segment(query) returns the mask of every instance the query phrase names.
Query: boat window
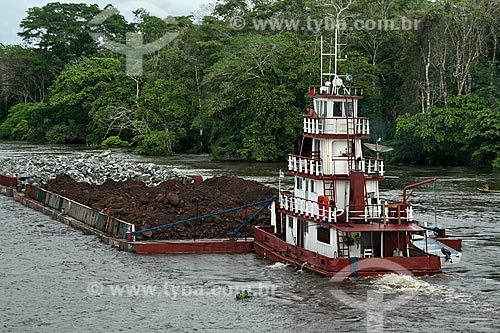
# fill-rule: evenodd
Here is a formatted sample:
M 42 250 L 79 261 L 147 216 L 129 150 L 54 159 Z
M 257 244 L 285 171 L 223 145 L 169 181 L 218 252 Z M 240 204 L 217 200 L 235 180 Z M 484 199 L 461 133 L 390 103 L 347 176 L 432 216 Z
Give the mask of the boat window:
M 315 103 L 315 110 L 318 115 L 318 117 L 323 118 L 327 117 L 326 116 L 327 108 L 327 101 L 325 100 L 316 100 Z
M 288 217 L 288 226 L 291 228 L 293 228 L 293 218 L 289 216 Z
M 342 102 L 333 102 L 333 116 L 336 117 L 342 117 Z
M 303 186 L 302 185 L 302 179 L 300 178 L 296 178 L 296 189 L 301 190 L 302 190 Z
M 314 139 L 313 142 L 313 151 L 319 153 L 320 151 L 320 147 L 321 143 L 320 140 L 316 139 Z
M 315 182 L 314 180 L 310 180 L 310 192 L 316 192 L 315 186 Z
M 354 115 L 353 110 L 354 112 L 353 102 L 351 101 L 346 101 L 345 105 L 345 109 L 348 117 L 353 117 Z
M 325 244 L 330 244 L 330 228 L 317 228 L 317 238 L 318 242 L 327 243 Z

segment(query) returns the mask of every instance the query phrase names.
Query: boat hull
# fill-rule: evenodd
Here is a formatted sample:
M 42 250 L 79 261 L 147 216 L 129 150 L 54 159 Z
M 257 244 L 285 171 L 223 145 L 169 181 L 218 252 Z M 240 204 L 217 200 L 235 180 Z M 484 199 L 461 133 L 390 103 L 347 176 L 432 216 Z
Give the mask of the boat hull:
M 272 231 L 272 227 L 255 227 L 254 236 L 254 249 L 259 256 L 270 260 L 287 264 L 325 276 L 332 277 L 342 277 L 371 276 L 387 274 L 402 274 L 420 276 L 437 274 L 441 272 L 441 264 L 439 256 L 429 255 L 414 257 L 363 258 L 351 257 L 353 258 L 331 258 L 287 243 L 275 235 Z
M 431 237 L 427 238 L 427 242 L 422 236 L 415 236 L 412 240 L 413 245 L 421 250 L 433 255 L 440 257 L 442 267 L 443 266 L 458 264 L 461 260 L 462 255 L 461 250 L 462 241 L 458 239 L 438 238 L 433 238 Z M 442 249 L 448 250 L 448 256 L 444 253 Z

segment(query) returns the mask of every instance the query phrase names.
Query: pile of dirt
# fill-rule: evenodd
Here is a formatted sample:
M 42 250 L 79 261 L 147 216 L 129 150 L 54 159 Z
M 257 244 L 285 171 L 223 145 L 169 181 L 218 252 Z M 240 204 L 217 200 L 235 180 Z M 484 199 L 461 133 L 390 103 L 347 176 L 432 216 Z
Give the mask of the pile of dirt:
M 96 185 L 83 182 L 78 182 L 66 175 L 59 175 L 45 185 L 46 189 L 86 205 L 111 216 L 136 224 L 136 230 L 141 230 L 181 220 L 224 210 L 277 196 L 277 190 L 268 187 L 257 182 L 234 177 L 223 176 L 211 178 L 199 183 L 185 184 L 177 180 L 166 181 L 154 187 L 149 187 L 140 181 L 131 179 L 121 182 L 108 180 L 101 185 Z M 187 223 L 144 234 L 153 239 L 192 239 L 195 235 L 196 228 L 196 238 L 224 238 L 235 228 L 252 216 L 261 206 L 256 206 L 226 214 Z M 252 236 L 252 230 L 251 225 L 269 225 L 270 215 L 269 209 L 265 209 L 263 213 L 236 236 Z

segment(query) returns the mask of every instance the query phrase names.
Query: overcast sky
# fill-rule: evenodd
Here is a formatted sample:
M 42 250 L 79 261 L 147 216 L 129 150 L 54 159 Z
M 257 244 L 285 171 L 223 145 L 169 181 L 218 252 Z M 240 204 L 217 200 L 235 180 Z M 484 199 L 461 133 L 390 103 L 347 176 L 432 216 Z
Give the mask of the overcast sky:
M 33 7 L 43 7 L 45 4 L 53 2 L 68 3 L 78 3 L 97 4 L 100 8 L 104 8 L 108 4 L 112 4 L 126 17 L 130 20 L 131 12 L 139 8 L 144 8 L 148 10 L 150 14 L 163 18 L 170 15 L 175 16 L 188 15 L 202 12 L 201 8 L 206 5 L 212 2 L 211 0 L 1 0 L 0 21 L 0 43 L 5 45 L 10 44 L 20 44 L 22 40 L 16 34 L 21 31 L 19 25 L 22 19 L 26 17 L 27 9 Z

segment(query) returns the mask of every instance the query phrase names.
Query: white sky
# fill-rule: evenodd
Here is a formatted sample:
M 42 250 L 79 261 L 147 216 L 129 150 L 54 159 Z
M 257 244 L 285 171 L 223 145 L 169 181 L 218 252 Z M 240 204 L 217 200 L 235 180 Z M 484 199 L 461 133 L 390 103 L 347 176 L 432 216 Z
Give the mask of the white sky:
M 151 14 L 159 17 L 164 18 L 170 15 L 177 16 L 194 14 L 203 12 L 202 7 L 212 2 L 211 0 L 0 0 L 1 7 L 0 12 L 0 43 L 5 45 L 10 44 L 20 44 L 22 40 L 16 34 L 21 31 L 19 25 L 22 19 L 26 17 L 27 9 L 33 7 L 42 7 L 48 3 L 54 2 L 67 3 L 78 3 L 97 4 L 100 8 L 104 8 L 108 4 L 113 4 L 130 22 L 132 11 L 141 8 L 145 8 Z

